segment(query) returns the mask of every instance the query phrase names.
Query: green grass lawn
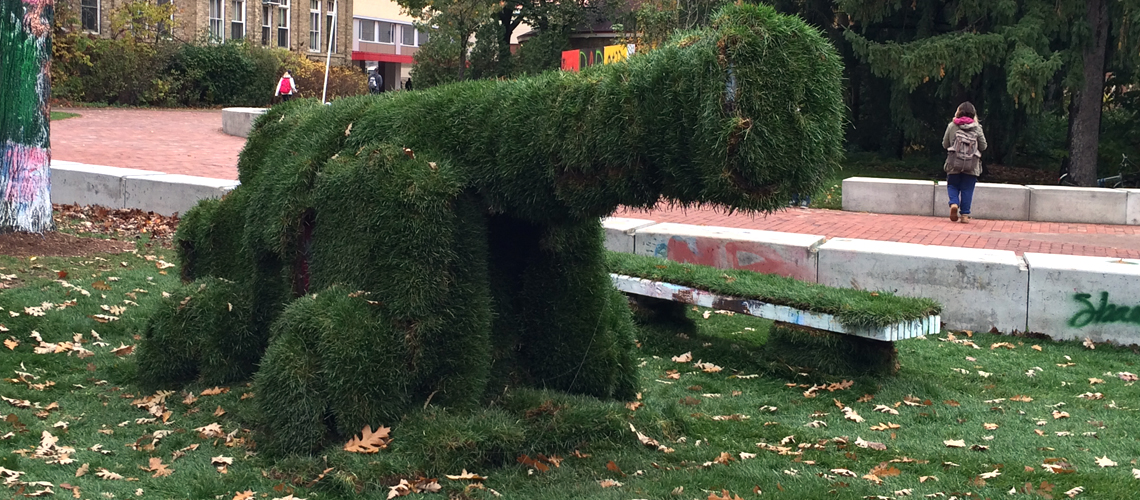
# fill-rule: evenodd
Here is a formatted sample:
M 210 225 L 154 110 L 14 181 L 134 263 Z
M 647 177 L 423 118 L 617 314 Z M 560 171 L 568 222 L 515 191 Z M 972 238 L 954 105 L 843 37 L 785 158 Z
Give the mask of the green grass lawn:
M 684 323 L 643 322 L 639 335 L 641 399 L 628 405 L 519 389 L 469 414 L 429 407 L 398 422 L 375 422 L 391 427 L 392 444 L 376 454 L 353 454 L 333 445 L 318 455 L 277 459 L 258 453 L 256 389 L 241 383 L 218 395 L 203 395 L 207 387 L 192 385 L 172 393 L 159 393 L 161 404 L 136 384 L 134 355 L 113 349 L 138 343 L 134 335 L 148 306 L 177 285 L 178 267 L 163 268 L 173 252 L 145 250 L 135 254 L 31 260 L 0 256 L 0 369 L 0 466 L 13 485 L 6 492 L 16 498 L 43 488 L 15 483 L 50 482 L 57 498 L 153 498 L 232 499 L 241 492 L 255 491 L 255 498 L 387 498 L 390 486 L 425 474 L 441 484 L 442 493 L 414 495 L 423 498 L 503 498 L 709 499 L 727 490 L 730 498 L 830 498 L 954 498 L 1065 498 L 1065 492 L 1083 488 L 1077 498 L 1135 499 L 1140 399 L 1136 386 L 1118 374 L 1137 371 L 1135 353 L 1125 349 L 961 332 L 899 343 L 900 373 L 888 378 L 826 376 L 768 364 L 765 360 L 767 321 L 692 309 Z M 442 476 L 465 470 L 488 477 L 481 488 Z M 222 473 L 212 462 L 217 456 L 233 459 Z M 629 425 L 660 445 L 642 445 Z M 151 469 L 152 461 L 173 471 L 164 476 Z M 856 413 L 863 421 L 848 420 L 840 406 Z M 1099 467 L 1098 457 L 1117 465 Z M 671 359 L 691 352 L 688 362 Z
M 55 121 L 61 120 L 74 117 L 81 116 L 77 113 L 73 113 L 53 111 L 50 114 L 50 120 Z

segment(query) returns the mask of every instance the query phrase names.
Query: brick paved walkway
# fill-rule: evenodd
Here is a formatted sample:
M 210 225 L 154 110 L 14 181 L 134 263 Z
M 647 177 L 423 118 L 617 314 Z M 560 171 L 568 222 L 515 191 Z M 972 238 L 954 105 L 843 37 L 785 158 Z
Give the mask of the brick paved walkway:
M 814 234 L 830 237 L 845 237 L 951 246 L 1013 250 L 1018 253 L 1034 252 L 1140 258 L 1140 226 L 1125 226 L 976 220 L 969 224 L 952 223 L 944 217 L 901 216 L 796 208 L 768 215 L 727 214 L 710 209 L 680 209 L 661 208 L 650 213 L 619 210 L 616 216 L 651 219 L 661 222 L 672 222 Z M 221 132 L 221 110 L 168 110 L 93 108 L 56 110 L 80 113 L 80 117 L 52 122 L 52 158 L 86 163 L 236 180 L 236 160 L 245 140 Z
M 963 247 L 1011 250 L 1017 253 L 1032 252 L 1134 258 L 1140 258 L 1140 226 L 1051 223 L 1019 221 L 990 221 L 973 219 L 969 224 L 950 222 L 948 217 L 928 217 L 847 212 L 831 210 L 793 208 L 768 215 L 727 214 L 713 209 L 680 209 L 660 208 L 651 212 L 620 210 L 614 216 L 649 219 L 661 222 L 672 222 L 821 235 L 829 237 L 841 237 Z
M 222 130 L 221 110 L 177 110 L 109 108 L 81 108 L 77 109 L 55 108 L 54 110 L 81 114 L 81 116 L 52 122 L 51 127 L 52 158 L 57 159 L 99 165 L 160 171 L 167 173 L 229 179 L 237 179 L 236 165 L 238 153 L 244 145 L 246 139 L 227 135 Z

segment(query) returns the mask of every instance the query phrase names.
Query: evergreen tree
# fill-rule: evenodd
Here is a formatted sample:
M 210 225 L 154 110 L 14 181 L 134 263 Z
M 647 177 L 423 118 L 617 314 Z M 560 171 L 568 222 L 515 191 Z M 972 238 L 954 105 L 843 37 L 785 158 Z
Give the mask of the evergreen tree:
M 39 233 L 53 229 L 52 208 L 50 200 L 50 158 L 49 115 L 51 38 L 53 11 L 53 0 L 0 0 L 0 232 L 19 231 Z
M 873 76 L 890 81 L 888 98 L 891 120 L 901 134 L 900 145 L 941 135 L 940 128 L 958 102 L 969 99 L 979 103 L 991 134 L 997 160 L 1010 157 L 1027 116 L 1068 103 L 1070 168 L 1079 184 L 1090 185 L 1095 182 L 1098 139 L 1105 72 L 1115 66 L 1134 67 L 1137 57 L 1137 23 L 1140 19 L 1140 0 L 1007 0 L 987 1 L 963 0 L 902 2 L 898 0 L 836 0 L 850 27 L 844 35 L 861 61 L 867 64 Z

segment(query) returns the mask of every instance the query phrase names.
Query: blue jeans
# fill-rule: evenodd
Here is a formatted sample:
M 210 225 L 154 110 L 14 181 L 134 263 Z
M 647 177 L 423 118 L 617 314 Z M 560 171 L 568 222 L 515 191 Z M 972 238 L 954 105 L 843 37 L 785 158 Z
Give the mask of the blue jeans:
M 966 215 L 970 214 L 971 203 L 977 177 L 969 174 L 948 174 L 947 179 L 947 190 L 949 198 L 949 204 L 955 204 L 959 205 L 959 213 Z

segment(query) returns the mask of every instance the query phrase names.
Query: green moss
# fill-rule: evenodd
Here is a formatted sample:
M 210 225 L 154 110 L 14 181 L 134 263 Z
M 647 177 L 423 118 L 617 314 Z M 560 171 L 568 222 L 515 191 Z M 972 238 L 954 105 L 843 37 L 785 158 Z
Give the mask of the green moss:
M 307 297 L 295 301 L 281 320 L 273 326 L 273 339 L 260 363 L 265 367 L 257 372 L 254 383 L 258 394 L 257 401 L 263 420 L 266 449 L 277 454 L 294 453 L 306 453 L 318 450 L 323 445 L 330 430 L 325 420 L 328 409 L 328 394 L 319 347 L 323 330 L 315 298 Z
M 220 199 L 206 199 L 187 212 L 180 222 L 174 240 L 175 247 L 182 265 L 182 277 L 185 282 L 208 276 L 214 276 L 234 281 L 248 282 L 251 276 L 248 250 L 244 245 L 243 236 L 250 191 L 239 187 Z
M 691 264 L 678 263 L 658 258 L 608 252 L 607 263 L 610 272 L 693 287 L 721 294 L 793 307 L 808 311 L 835 315 L 846 327 L 881 327 L 904 321 L 921 319 L 941 312 L 941 306 L 931 299 L 899 297 L 887 292 L 875 292 L 836 288 L 799 281 L 789 278 L 743 270 L 727 270 Z
M 138 353 L 139 379 L 150 386 L 180 383 L 197 378 L 208 384 L 220 384 L 245 379 L 251 376 L 265 348 L 268 339 L 251 330 L 249 294 L 243 285 L 219 278 L 207 277 L 184 285 L 172 292 L 159 303 L 143 327 Z

